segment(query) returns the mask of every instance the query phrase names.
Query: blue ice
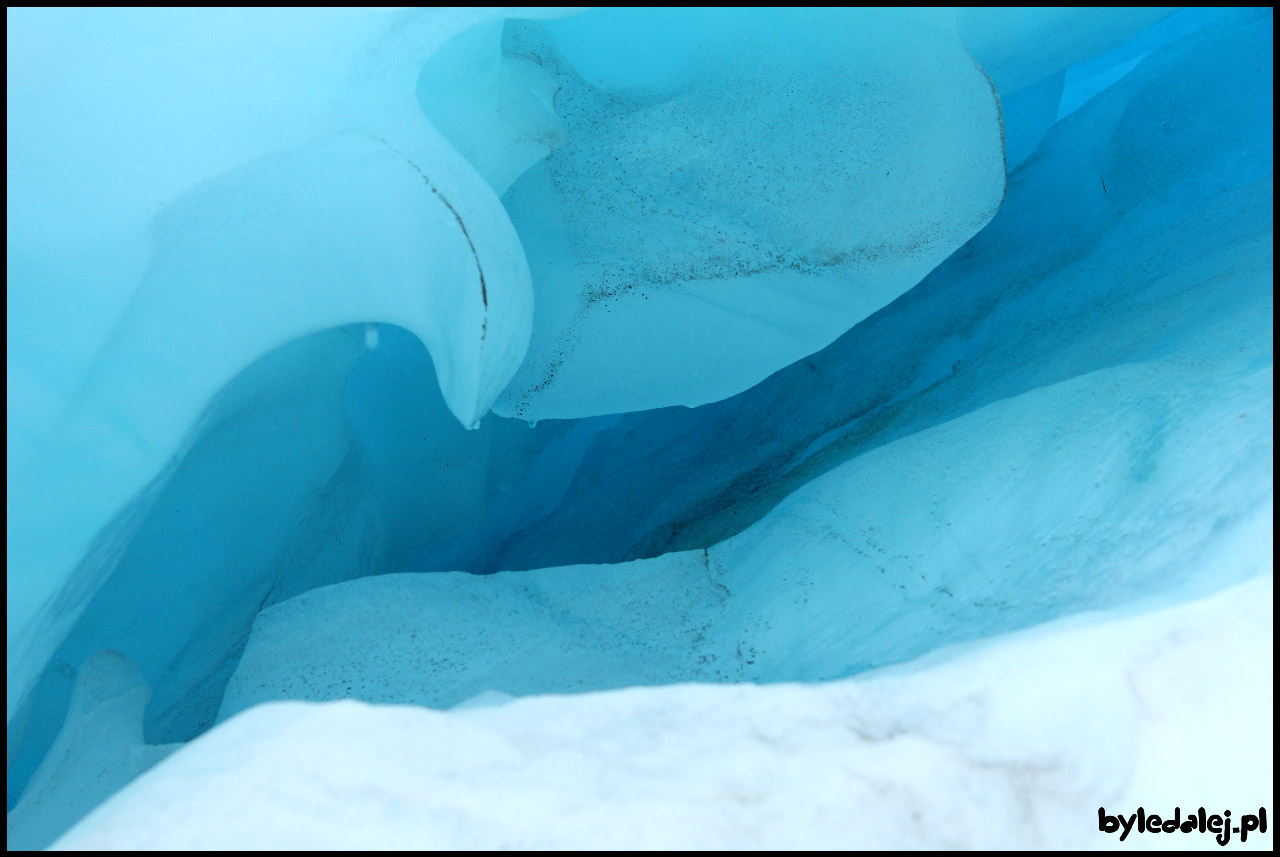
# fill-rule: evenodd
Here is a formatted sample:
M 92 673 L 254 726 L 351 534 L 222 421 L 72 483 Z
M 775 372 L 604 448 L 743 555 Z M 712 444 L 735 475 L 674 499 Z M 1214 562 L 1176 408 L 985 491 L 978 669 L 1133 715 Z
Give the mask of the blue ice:
M 835 682 L 1094 610 L 1140 613 L 1203 600 L 1272 571 L 1272 16 L 1269 9 L 961 10 L 608 9 L 264 10 L 11 9 L 8 13 L 8 785 L 10 848 L 47 846 L 136 776 L 256 707 L 287 699 L 480 708 L 527 696 L 704 683 Z

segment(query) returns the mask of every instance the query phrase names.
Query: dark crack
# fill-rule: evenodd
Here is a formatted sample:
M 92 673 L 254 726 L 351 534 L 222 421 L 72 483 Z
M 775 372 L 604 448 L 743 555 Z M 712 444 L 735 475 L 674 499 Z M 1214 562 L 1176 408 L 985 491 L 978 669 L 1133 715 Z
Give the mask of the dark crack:
M 486 315 L 482 322 L 481 340 L 483 341 L 487 333 L 487 314 L 488 305 L 486 281 L 476 248 L 463 219 L 447 198 L 434 184 L 422 168 L 382 137 L 375 138 L 411 166 L 421 177 L 431 192 L 441 201 L 454 217 L 468 245 L 476 265 L 481 291 L 482 302 L 486 311 Z

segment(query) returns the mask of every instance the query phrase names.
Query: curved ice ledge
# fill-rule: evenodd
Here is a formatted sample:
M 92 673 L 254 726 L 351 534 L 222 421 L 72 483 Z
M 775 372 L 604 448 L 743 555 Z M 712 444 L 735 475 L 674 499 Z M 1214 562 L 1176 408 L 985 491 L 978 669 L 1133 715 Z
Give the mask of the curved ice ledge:
M 499 13 L 490 11 L 374 12 L 341 9 L 317 12 L 300 28 L 290 12 L 210 10 L 17 13 L 11 18 L 10 162 L 26 165 L 9 189 L 9 204 L 23 215 L 10 221 L 10 390 L 21 392 L 9 417 L 10 486 L 23 496 L 9 516 L 9 717 L 45 660 L 109 569 L 119 545 L 99 544 L 93 560 L 90 541 L 133 500 L 132 516 L 145 514 L 144 486 L 154 483 L 201 431 L 201 416 L 226 383 L 272 349 L 310 334 L 359 321 L 401 325 L 427 344 L 448 408 L 467 427 L 485 414 L 523 357 L 530 331 L 532 298 L 524 253 L 493 188 L 426 120 L 415 95 L 420 70 L 436 48 Z M 76 64 L 51 72 L 42 60 L 80 48 Z M 192 27 L 202 31 L 198 44 L 178 61 Z

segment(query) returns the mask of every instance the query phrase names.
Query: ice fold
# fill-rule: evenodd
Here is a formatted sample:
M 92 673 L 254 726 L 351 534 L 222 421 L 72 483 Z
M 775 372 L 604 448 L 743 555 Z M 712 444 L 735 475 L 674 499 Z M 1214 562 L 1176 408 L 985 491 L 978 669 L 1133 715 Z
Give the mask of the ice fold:
M 523 357 L 533 313 L 528 272 L 518 239 L 491 185 L 427 122 L 415 93 L 421 71 L 435 50 L 461 32 L 501 17 L 501 10 L 316 10 L 300 20 L 292 10 L 103 10 L 10 10 L 8 20 L 9 463 L 10 516 L 8 604 L 10 718 L 48 655 L 96 588 L 119 546 L 97 544 L 96 570 L 70 578 L 100 531 L 158 478 L 197 433 L 200 417 L 219 389 L 263 354 L 300 337 L 353 322 L 389 322 L 405 327 L 429 346 L 449 409 L 467 427 L 484 415 Z
M 1055 117 L 1065 68 L 1114 47 L 1170 13 L 1171 9 L 1047 10 L 803 10 L 607 9 L 544 25 L 508 27 L 508 51 L 550 70 L 560 81 L 553 102 L 565 125 L 567 142 L 518 180 L 503 197 L 531 258 L 538 307 L 529 356 L 495 408 L 500 414 L 531 419 L 577 417 L 710 402 L 729 397 L 818 349 L 911 287 L 987 222 L 1002 200 L 1006 142 L 1010 169 L 1023 161 Z M 1003 134 L 995 90 L 1002 99 L 1022 98 L 1011 139 Z

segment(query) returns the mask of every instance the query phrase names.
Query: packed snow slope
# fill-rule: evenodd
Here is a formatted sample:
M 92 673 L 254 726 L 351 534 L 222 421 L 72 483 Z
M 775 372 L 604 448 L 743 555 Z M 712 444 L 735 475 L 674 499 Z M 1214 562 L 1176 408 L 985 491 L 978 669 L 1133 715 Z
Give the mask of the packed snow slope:
M 1176 807 L 1242 816 L 1272 806 L 1274 696 L 1263 678 L 1273 670 L 1272 580 L 1268 574 L 1193 604 L 1134 615 L 1091 614 L 939 653 L 905 666 L 831 684 L 749 686 L 681 685 L 475 704 L 448 712 L 353 702 L 277 702 L 244 712 L 181 749 L 103 805 L 55 843 L 54 849 L 465 848 L 1218 848 L 1213 833 L 1131 834 L 1124 840 L 1098 830 L 1098 808 L 1129 815 L 1139 806 L 1168 818 Z M 1266 834 L 1230 835 L 1230 848 L 1271 850 L 1274 821 Z M 1245 540 L 1211 560 L 1230 564 L 1265 547 Z

